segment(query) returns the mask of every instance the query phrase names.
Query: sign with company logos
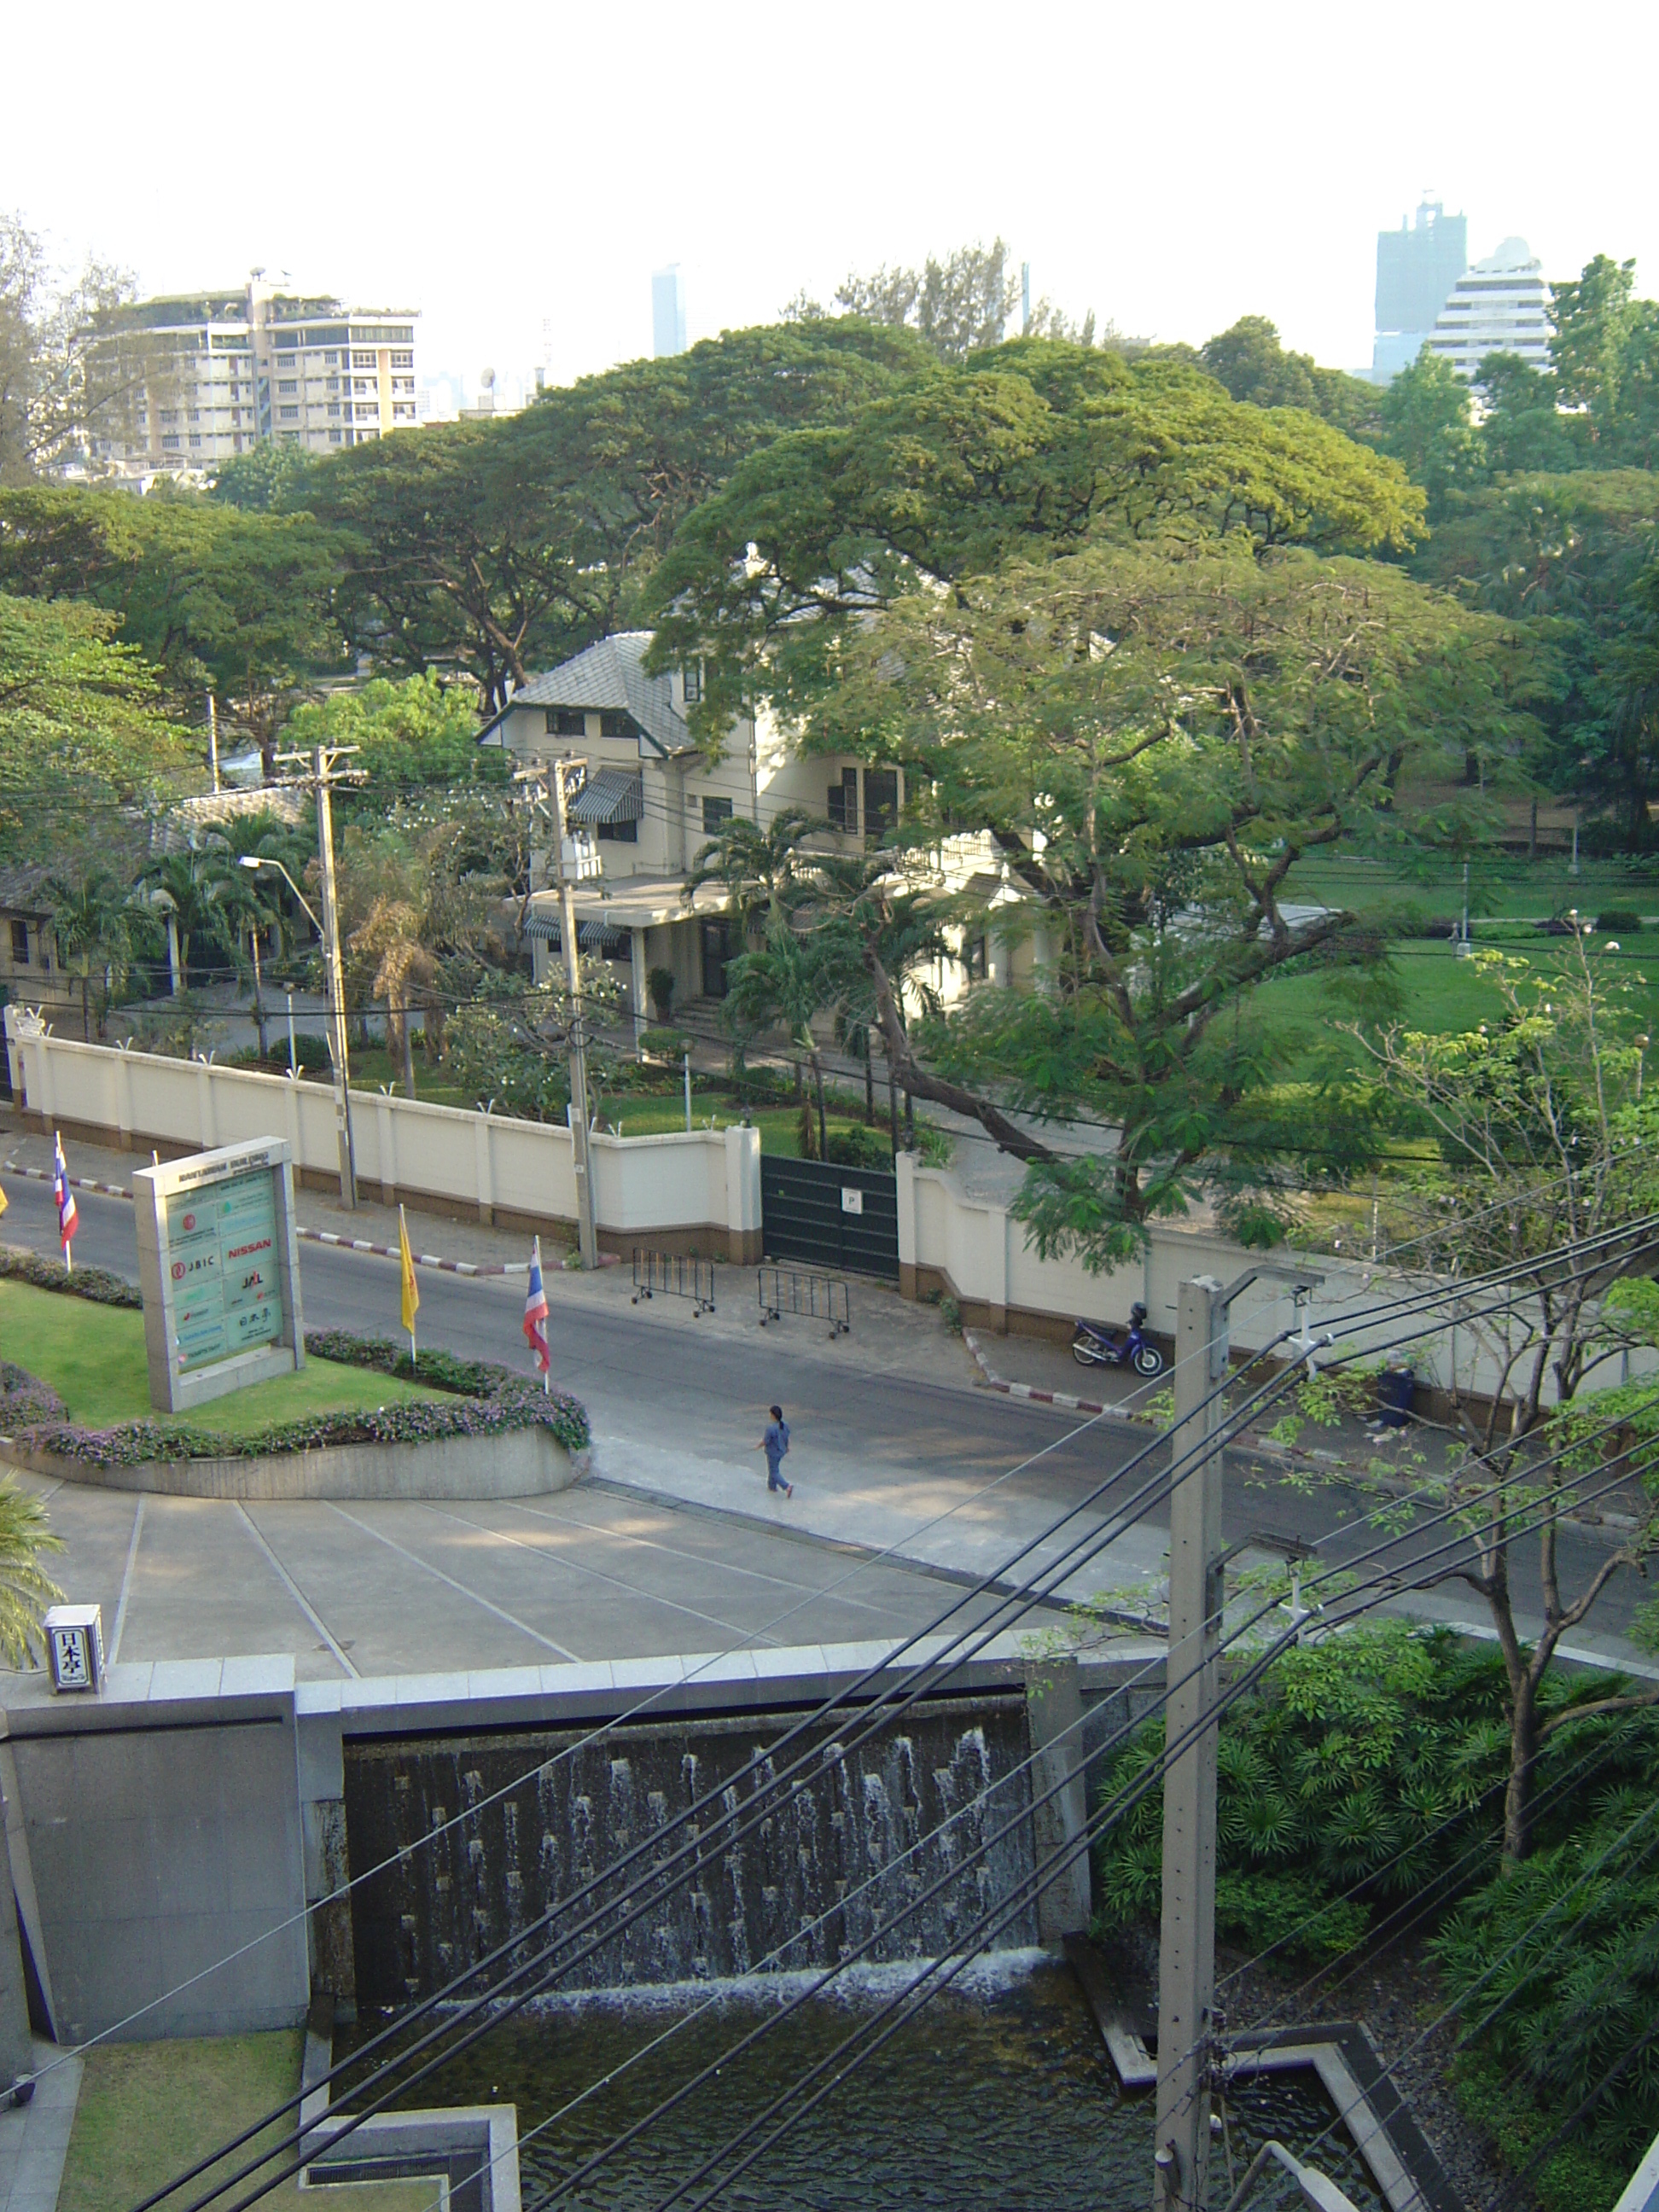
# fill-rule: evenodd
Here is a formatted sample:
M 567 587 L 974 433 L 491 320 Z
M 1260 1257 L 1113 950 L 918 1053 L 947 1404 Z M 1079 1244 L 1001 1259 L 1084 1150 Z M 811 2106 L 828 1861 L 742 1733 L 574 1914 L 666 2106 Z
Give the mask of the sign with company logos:
M 173 1413 L 304 1364 L 290 1149 L 286 1141 L 275 1139 L 218 1149 L 135 1173 L 141 1285 L 143 1295 L 152 1405 Z

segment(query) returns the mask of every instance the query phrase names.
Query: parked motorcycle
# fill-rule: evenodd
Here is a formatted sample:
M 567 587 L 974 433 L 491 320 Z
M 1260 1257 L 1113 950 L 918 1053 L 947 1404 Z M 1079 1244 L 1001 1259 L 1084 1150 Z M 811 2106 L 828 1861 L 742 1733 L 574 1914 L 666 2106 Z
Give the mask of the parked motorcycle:
M 1163 1355 L 1144 1334 L 1148 1311 L 1144 1304 L 1137 1301 L 1131 1308 L 1129 1328 L 1124 1336 L 1079 1318 L 1072 1346 L 1074 1358 L 1080 1365 L 1130 1367 L 1143 1377 L 1155 1377 L 1164 1370 Z

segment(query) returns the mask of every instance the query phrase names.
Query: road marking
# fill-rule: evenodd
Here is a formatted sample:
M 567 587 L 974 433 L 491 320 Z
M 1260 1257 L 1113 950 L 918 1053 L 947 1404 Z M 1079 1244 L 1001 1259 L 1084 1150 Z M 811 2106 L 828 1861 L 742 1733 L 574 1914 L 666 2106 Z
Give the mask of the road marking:
M 146 1498 L 142 1492 L 138 1498 L 121 1585 L 107 1664 L 112 1668 L 118 1661 L 127 1614 L 129 1598 L 144 1518 Z
M 540 1547 L 476 1522 L 437 1505 L 428 1503 L 425 1510 L 528 1552 L 543 1563 L 586 1576 L 629 1596 L 665 1607 L 737 1638 L 748 1638 L 751 1633 L 723 1618 L 678 1602 L 579 1561 L 550 1555 Z M 764 1641 L 776 1644 L 777 1639 L 767 1635 Z M 501 1504 L 512 1505 L 516 1501 L 501 1500 Z
M 331 1653 L 349 1676 L 361 1680 L 360 1672 L 327 1627 L 240 1501 L 233 1501 L 235 1510 L 265 1559 L 312 1627 L 323 1638 Z
M 580 1655 L 555 1642 L 516 1617 L 368 1523 L 362 1522 L 331 1500 L 327 1502 L 331 1510 L 425 1572 L 568 1662 L 580 1663 Z

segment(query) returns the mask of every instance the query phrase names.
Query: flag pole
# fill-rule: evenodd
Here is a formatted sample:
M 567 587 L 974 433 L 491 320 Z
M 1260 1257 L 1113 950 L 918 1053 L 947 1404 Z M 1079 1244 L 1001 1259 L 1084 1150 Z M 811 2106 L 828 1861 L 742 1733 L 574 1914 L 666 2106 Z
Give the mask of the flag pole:
M 534 1255 L 537 1274 L 542 1278 L 542 1271 L 539 1233 L 534 1237 Z M 550 1360 L 549 1366 L 544 1369 L 543 1375 L 544 1396 L 550 1395 Z

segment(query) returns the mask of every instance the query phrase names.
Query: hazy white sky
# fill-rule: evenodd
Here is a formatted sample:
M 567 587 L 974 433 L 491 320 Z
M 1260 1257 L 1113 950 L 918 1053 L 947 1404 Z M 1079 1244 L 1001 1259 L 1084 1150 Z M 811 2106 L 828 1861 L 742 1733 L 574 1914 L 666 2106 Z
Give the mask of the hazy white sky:
M 95 0 L 66 13 L 14 0 L 5 14 L 0 207 L 18 209 L 66 260 L 92 248 L 132 268 L 144 290 L 241 283 L 255 264 L 307 289 L 424 311 L 423 368 L 523 374 L 539 358 L 546 316 L 556 381 L 650 350 L 649 272 L 682 264 L 692 338 L 771 318 L 802 284 L 825 297 L 842 273 L 1001 234 L 1032 266 L 1033 290 L 1135 331 L 1198 342 L 1247 311 L 1273 317 L 1287 342 L 1340 368 L 1370 361 L 1376 230 L 1397 224 L 1426 185 L 1468 216 L 1472 258 L 1519 232 L 1559 277 L 1599 250 L 1636 258 L 1644 289 L 1659 284 L 1659 196 L 1651 164 L 1651 92 L 1659 40 L 1651 0 L 1556 4 L 1300 5 L 1291 0 L 1188 0 L 1188 5 L 911 4 L 830 9 L 751 4 L 376 4 L 288 0 L 251 10 L 188 0 Z

